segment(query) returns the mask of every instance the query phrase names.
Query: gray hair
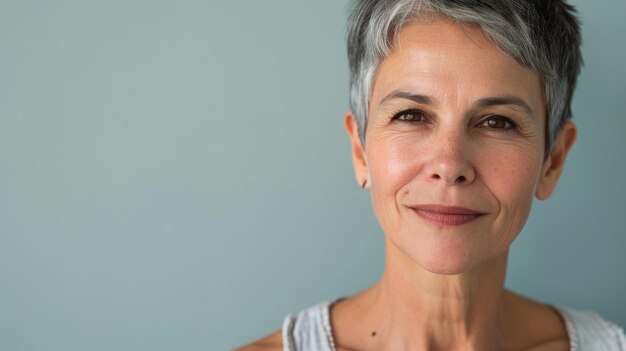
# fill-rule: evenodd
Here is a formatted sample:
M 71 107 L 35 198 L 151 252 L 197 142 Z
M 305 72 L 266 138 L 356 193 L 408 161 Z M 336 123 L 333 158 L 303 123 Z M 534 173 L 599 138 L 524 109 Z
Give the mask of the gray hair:
M 347 34 L 348 54 L 351 74 L 350 91 L 350 108 L 357 121 L 360 139 L 364 146 L 370 96 L 373 82 L 380 62 L 391 53 L 393 44 L 399 31 L 408 23 L 436 18 L 447 18 L 456 22 L 476 26 L 485 33 L 504 52 L 521 65 L 539 74 L 544 86 L 544 93 L 548 114 L 548 127 L 546 133 L 546 151 L 550 150 L 563 124 L 572 117 L 571 102 L 578 75 L 582 66 L 580 25 L 576 17 L 576 9 L 562 0 L 355 0 L 349 21 Z

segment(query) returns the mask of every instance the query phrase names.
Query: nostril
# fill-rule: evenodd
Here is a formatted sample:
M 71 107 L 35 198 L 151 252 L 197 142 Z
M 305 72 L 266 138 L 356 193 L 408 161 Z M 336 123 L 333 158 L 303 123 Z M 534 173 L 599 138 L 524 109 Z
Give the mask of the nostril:
M 467 177 L 463 175 L 460 175 L 454 179 L 454 183 L 461 184 L 469 182 L 468 178 Z M 447 180 L 449 178 L 444 177 L 437 173 L 433 173 L 431 176 L 431 179 L 436 180 L 441 180 L 445 179 Z

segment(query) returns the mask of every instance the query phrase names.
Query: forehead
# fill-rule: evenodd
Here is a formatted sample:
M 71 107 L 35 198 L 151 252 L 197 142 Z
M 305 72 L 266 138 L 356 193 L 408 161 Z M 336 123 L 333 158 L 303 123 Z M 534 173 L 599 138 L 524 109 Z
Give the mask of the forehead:
M 380 62 L 374 81 L 372 92 L 372 104 L 377 104 L 379 99 L 392 91 L 399 90 L 414 91 L 427 94 L 436 98 L 448 98 L 460 103 L 472 101 L 488 96 L 515 95 L 538 107 L 543 107 L 543 92 L 539 76 L 534 72 L 522 66 L 503 52 L 480 30 L 468 25 L 462 25 L 445 20 L 437 20 L 426 23 L 412 23 L 407 25 L 399 32 L 390 55 Z

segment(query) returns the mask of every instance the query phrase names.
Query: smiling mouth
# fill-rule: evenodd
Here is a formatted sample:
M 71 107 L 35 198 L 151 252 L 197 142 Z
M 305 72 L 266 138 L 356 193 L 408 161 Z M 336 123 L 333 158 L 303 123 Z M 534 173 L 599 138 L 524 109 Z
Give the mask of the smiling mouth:
M 460 226 L 471 222 L 486 214 L 481 212 L 462 207 L 437 205 L 420 205 L 416 206 L 411 206 L 410 209 L 414 211 L 419 217 L 431 223 L 439 226 L 448 227 Z

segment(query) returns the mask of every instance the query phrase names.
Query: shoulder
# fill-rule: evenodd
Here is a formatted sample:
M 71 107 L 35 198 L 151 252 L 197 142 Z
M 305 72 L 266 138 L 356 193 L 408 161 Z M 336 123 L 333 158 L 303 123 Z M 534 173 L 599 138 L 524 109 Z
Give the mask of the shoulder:
M 332 334 L 331 334 L 328 316 L 328 309 L 330 302 L 323 302 L 300 311 L 296 314 L 288 314 L 284 319 L 282 329 L 249 344 L 235 350 L 236 351 L 282 351 L 283 349 L 314 350 L 318 351 L 323 350 L 332 350 Z
M 557 310 L 549 306 L 513 292 L 507 291 L 505 297 L 506 305 L 505 310 L 507 314 L 513 322 L 509 327 L 517 332 L 512 335 L 510 340 L 513 349 L 517 349 L 531 351 L 540 351 L 569 350 L 568 334 L 564 323 Z
M 234 351 L 283 351 L 282 331 L 277 331 L 249 344 L 236 349 Z
M 626 351 L 626 337 L 622 328 L 612 322 L 605 319 L 597 313 L 593 311 L 579 311 L 567 308 L 557 307 L 564 319 L 566 324 L 572 345 L 572 349 L 587 350 L 615 350 Z

